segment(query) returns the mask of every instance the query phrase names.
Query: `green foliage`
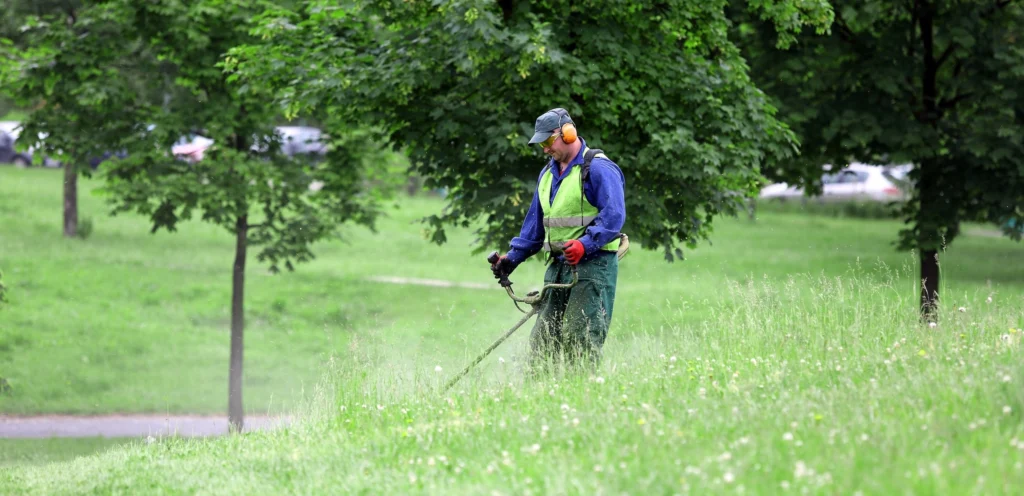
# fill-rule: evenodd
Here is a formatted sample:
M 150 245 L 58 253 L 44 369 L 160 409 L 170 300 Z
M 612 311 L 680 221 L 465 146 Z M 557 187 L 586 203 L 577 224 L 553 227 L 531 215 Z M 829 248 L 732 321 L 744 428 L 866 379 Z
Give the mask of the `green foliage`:
M 588 145 L 604 149 L 626 174 L 628 222 L 624 230 L 649 249 L 663 248 L 667 258 L 680 255 L 679 241 L 692 246 L 710 234 L 713 216 L 734 213 L 755 190 L 761 168 L 792 156 L 796 146 L 790 131 L 773 117 L 774 110 L 749 79 L 746 63 L 729 40 L 724 1 L 514 1 L 456 0 L 432 3 L 367 0 L 341 3 L 319 0 L 300 10 L 272 9 L 260 17 L 256 43 L 232 49 L 225 66 L 249 86 L 273 88 L 276 97 L 293 112 L 317 108 L 359 122 L 372 122 L 385 128 L 387 141 L 409 151 L 415 173 L 426 177 L 428 188 L 448 188 L 450 202 L 444 212 L 427 218 L 434 242 L 446 241 L 445 227 L 483 219 L 486 225 L 479 232 L 481 250 L 517 234 L 545 159 L 539 149 L 527 145 L 535 117 L 551 107 L 567 107 Z M 790 34 L 809 21 L 820 27 L 831 17 L 826 1 L 756 2 L 751 6 Z
M 956 0 L 897 2 L 878 0 L 847 0 L 835 2 L 835 24 L 829 36 L 802 34 L 788 51 L 774 50 L 775 29 L 770 24 L 757 21 L 737 9 L 734 18 L 756 82 L 779 103 L 780 117 L 792 126 L 802 143 L 802 157 L 765 173 L 775 179 L 812 188 L 823 163 L 843 164 L 855 160 L 885 163 L 914 163 L 912 197 L 899 212 L 909 225 L 899 234 L 901 248 L 934 250 L 951 242 L 959 234 L 962 221 L 1001 222 L 1024 214 L 1024 135 L 1018 131 L 1024 123 L 1024 94 L 1019 91 L 1024 69 L 1024 5 L 1008 1 L 979 2 Z
M 87 7 L 40 9 L 43 15 L 26 17 L 20 44 L 0 43 L 0 92 L 11 99 L 21 108 L 32 109 L 22 123 L 24 128 L 18 143 L 20 147 L 37 146 L 37 160 L 47 155 L 62 161 L 82 164 L 90 157 L 98 156 L 109 150 L 116 150 L 119 139 L 134 128 L 129 115 L 141 104 L 136 75 L 145 68 L 135 65 L 137 58 L 131 56 L 139 46 L 126 30 L 128 11 L 110 2 L 91 4 Z M 90 168 L 78 167 L 79 171 L 88 175 Z
M 259 246 L 258 260 L 267 262 L 273 272 L 312 258 L 311 243 L 335 233 L 338 225 L 349 220 L 371 225 L 378 196 L 363 190 L 368 178 L 366 162 L 377 157 L 374 135 L 358 135 L 339 120 L 324 119 L 329 132 L 330 150 L 323 161 L 286 157 L 279 152 L 280 144 L 272 129 L 278 112 L 267 92 L 233 84 L 217 66 L 223 54 L 234 46 L 251 41 L 246 23 L 267 4 L 238 1 L 174 2 L 147 4 L 117 0 L 102 2 L 82 16 L 109 11 L 121 13 L 117 19 L 106 19 L 120 28 L 121 43 L 133 46 L 149 57 L 120 53 L 119 62 L 147 65 L 152 71 L 144 75 L 144 83 L 162 88 L 169 98 L 155 101 L 135 95 L 134 106 L 112 110 L 100 99 L 94 100 L 95 111 L 108 113 L 106 121 L 132 129 L 102 143 L 127 151 L 128 159 L 110 161 L 102 170 L 107 183 L 104 189 L 116 213 L 134 211 L 151 217 L 153 230 L 175 231 L 178 223 L 197 215 L 235 235 L 242 229 L 251 245 Z M 168 155 L 167 151 L 179 137 L 198 131 L 215 141 L 202 160 L 193 164 Z M 62 55 L 69 58 L 85 56 L 70 47 Z

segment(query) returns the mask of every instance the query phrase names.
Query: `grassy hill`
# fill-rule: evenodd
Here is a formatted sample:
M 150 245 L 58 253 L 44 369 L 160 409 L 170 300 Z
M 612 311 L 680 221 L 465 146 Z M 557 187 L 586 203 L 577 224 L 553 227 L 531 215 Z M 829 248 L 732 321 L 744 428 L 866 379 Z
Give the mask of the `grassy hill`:
M 290 274 L 271 276 L 255 262 L 248 267 L 245 401 L 250 412 L 291 411 L 300 420 L 288 430 L 201 441 L 170 439 L 136 443 L 65 462 L 0 471 L 0 493 L 99 493 L 122 492 L 244 494 L 312 493 L 545 494 L 624 492 L 646 494 L 748 492 L 1001 494 L 1024 483 L 1024 376 L 1019 347 L 1024 320 L 1024 246 L 979 234 L 958 239 L 943 258 L 943 315 L 934 328 L 916 319 L 916 266 L 911 256 L 891 250 L 899 224 L 765 213 L 756 221 L 721 219 L 712 245 L 688 252 L 686 261 L 667 265 L 658 254 L 635 249 L 622 263 L 616 312 L 599 375 L 524 382 L 518 370 L 528 328 L 501 346 L 449 395 L 436 388 L 514 322 L 519 314 L 500 290 L 374 282 L 382 275 L 494 285 L 482 256 L 470 254 L 471 232 L 457 231 L 443 248 L 427 244 L 413 220 L 442 207 L 437 199 L 401 199 L 375 235 L 353 227 L 342 240 L 317 246 L 318 259 Z M 12 385 L 11 395 L 0 396 L 0 413 L 149 411 L 222 413 L 226 406 L 231 237 L 199 222 L 185 225 L 178 233 L 150 235 L 143 218 L 106 216 L 99 198 L 83 194 L 82 215 L 92 219 L 94 230 L 85 241 L 60 238 L 60 174 L 53 171 L 0 169 L 0 262 L 12 303 L 0 313 L 0 372 Z M 519 292 L 538 286 L 542 264 L 529 263 L 512 275 Z

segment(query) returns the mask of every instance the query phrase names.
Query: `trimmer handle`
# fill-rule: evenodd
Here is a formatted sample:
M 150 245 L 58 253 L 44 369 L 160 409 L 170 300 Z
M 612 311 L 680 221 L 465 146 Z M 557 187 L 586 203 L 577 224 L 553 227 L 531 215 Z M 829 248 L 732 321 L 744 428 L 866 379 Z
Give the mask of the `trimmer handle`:
M 498 251 L 493 251 L 488 255 L 487 260 L 490 263 L 492 267 L 500 261 L 500 256 Z M 502 274 L 499 279 L 499 283 L 502 287 L 509 288 L 512 284 L 508 278 L 508 274 Z

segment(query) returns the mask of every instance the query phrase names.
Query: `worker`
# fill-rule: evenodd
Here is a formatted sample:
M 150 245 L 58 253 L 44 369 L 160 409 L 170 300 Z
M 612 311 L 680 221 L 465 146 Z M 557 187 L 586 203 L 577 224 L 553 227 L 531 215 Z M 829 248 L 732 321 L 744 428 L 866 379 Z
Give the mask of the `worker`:
M 578 270 L 578 283 L 570 289 L 549 290 L 530 336 L 529 371 L 533 374 L 551 371 L 560 361 L 568 368 L 595 373 L 612 318 L 617 279 L 621 230 L 626 218 L 624 195 L 625 178 L 620 168 L 599 150 L 590 149 L 577 131 L 571 117 L 565 109 L 555 108 L 540 115 L 535 121 L 535 133 L 528 143 L 538 145 L 550 159 L 541 172 L 519 236 L 512 239 L 509 250 L 490 267 L 496 278 L 508 277 L 521 263 L 543 249 L 548 255 L 544 283 L 571 284 L 573 266 Z

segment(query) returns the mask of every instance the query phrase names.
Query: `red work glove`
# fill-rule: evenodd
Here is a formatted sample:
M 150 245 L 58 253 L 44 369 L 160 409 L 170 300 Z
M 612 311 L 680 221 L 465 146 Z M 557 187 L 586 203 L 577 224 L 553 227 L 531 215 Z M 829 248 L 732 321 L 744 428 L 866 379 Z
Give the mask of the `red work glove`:
M 566 243 L 564 249 L 564 256 L 566 260 L 570 265 L 577 265 L 585 253 L 585 247 L 579 240 L 573 239 Z

